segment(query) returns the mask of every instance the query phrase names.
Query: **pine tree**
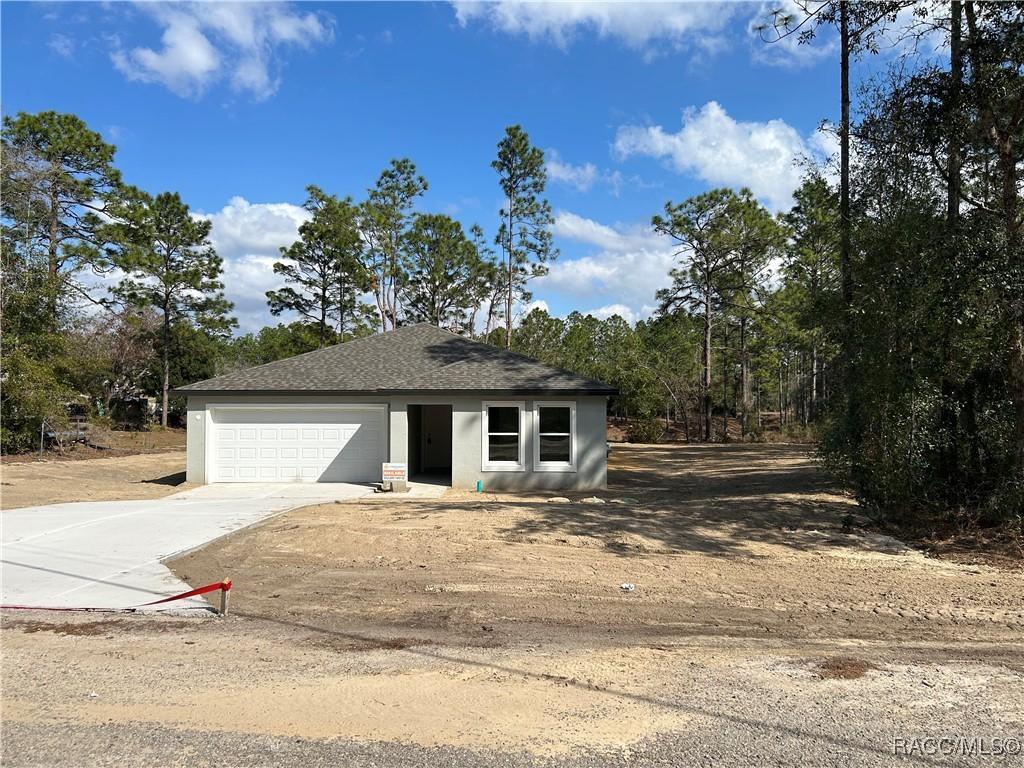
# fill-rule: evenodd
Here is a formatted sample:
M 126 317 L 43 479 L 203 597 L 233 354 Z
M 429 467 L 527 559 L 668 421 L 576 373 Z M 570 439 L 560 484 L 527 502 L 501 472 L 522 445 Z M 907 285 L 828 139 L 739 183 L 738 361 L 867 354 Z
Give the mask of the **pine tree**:
M 208 240 L 212 222 L 194 217 L 177 193 L 161 193 L 154 198 L 137 189 L 127 189 L 123 200 L 111 207 L 112 223 L 105 225 L 104 234 L 116 246 L 111 252 L 115 264 L 128 275 L 113 289 L 114 296 L 122 303 L 132 307 L 153 307 L 160 315 L 159 345 L 162 362 L 162 425 L 167 427 L 171 366 L 175 336 L 179 328 L 196 328 L 208 334 L 225 335 L 238 323 L 229 313 L 233 306 L 223 295 L 222 261 Z
M 499 213 L 501 221 L 496 242 L 501 247 L 505 261 L 505 303 L 506 347 L 511 349 L 514 317 L 514 303 L 516 299 L 525 300 L 527 281 L 547 273 L 547 262 L 556 259 L 559 251 L 554 247 L 552 231 L 554 220 L 548 200 L 542 198 L 546 183 L 546 175 L 543 151 L 531 145 L 528 134 L 518 125 L 507 127 L 504 138 L 498 143 L 498 155 L 491 165 L 499 174 L 500 185 L 506 198 L 506 205 Z
M 349 198 L 340 199 L 310 185 L 305 206 L 312 218 L 299 227 L 299 240 L 280 251 L 287 261 L 274 263 L 274 272 L 284 277 L 287 283 L 286 287 L 266 292 L 271 314 L 276 316 L 293 311 L 316 328 L 319 348 L 333 342 L 335 335 L 332 326 L 336 326 L 338 338 L 344 339 L 363 315 L 359 297 L 370 285 L 360 259 L 363 244 L 357 222 L 358 210 Z

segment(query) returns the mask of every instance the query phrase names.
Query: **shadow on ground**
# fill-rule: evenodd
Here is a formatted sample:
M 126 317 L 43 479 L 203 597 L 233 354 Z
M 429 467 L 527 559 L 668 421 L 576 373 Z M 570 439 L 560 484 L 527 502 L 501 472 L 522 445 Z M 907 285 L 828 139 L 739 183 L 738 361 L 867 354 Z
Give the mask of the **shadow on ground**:
M 608 491 L 597 495 L 609 503 L 592 505 L 578 499 L 573 503 L 511 503 L 525 514 L 506 534 L 520 539 L 564 535 L 602 539 L 609 550 L 625 556 L 650 552 L 757 555 L 749 549 L 752 543 L 773 544 L 804 551 L 841 546 L 873 549 L 878 545 L 843 533 L 843 522 L 856 508 L 827 480 L 806 449 L 780 445 L 746 446 L 615 446 L 610 459 Z
M 161 477 L 137 481 L 140 483 L 147 484 L 152 484 L 170 486 L 177 486 L 186 482 L 186 471 L 172 473 Z

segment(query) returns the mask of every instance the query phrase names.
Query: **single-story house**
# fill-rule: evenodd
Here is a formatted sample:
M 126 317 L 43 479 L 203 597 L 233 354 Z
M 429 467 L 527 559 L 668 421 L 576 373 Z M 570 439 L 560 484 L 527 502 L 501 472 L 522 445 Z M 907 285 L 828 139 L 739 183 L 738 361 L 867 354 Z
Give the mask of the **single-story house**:
M 199 483 L 242 482 L 379 482 L 383 463 L 406 464 L 410 480 L 430 479 L 460 488 L 513 489 L 594 489 L 606 486 L 606 405 L 615 388 L 523 356 L 460 336 L 427 324 L 417 324 L 184 386 L 174 392 L 187 397 L 187 481 Z

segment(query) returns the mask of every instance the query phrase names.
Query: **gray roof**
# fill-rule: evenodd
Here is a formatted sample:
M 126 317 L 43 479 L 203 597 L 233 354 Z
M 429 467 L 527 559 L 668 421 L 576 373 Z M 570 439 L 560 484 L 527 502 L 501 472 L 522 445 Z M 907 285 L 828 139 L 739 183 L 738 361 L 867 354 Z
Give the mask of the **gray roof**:
M 362 394 L 475 393 L 532 395 L 555 394 L 578 394 L 611 395 L 618 391 L 613 387 L 490 345 L 472 340 L 424 323 L 410 326 L 269 363 L 177 388 L 176 393 L 189 394 L 262 393 L 267 394 L 314 393 Z

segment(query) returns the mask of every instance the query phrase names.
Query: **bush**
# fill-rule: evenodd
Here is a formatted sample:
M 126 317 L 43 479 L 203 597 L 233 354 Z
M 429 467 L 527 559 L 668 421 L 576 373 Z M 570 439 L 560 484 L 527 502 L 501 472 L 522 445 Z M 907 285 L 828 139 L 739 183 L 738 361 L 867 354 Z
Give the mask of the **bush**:
M 656 443 L 661 441 L 665 434 L 665 427 L 662 421 L 656 418 L 647 418 L 649 419 L 638 420 L 631 423 L 626 432 L 627 441 L 634 443 Z
M 0 402 L 0 450 L 7 455 L 38 449 L 42 422 L 46 421 L 48 427 L 58 431 L 68 429 L 68 403 L 75 399 L 75 392 L 58 382 L 59 374 L 50 363 L 32 359 L 21 350 L 16 350 L 5 355 L 3 396 Z

